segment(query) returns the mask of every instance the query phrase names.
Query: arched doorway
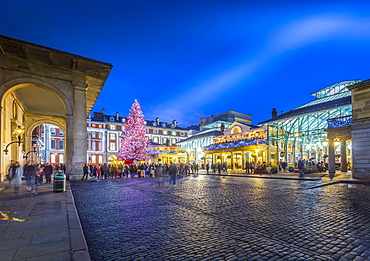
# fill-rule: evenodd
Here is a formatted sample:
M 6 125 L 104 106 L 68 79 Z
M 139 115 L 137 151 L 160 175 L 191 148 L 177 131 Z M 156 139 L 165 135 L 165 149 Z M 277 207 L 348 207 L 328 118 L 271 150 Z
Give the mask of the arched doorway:
M 23 154 L 33 150 L 32 133 L 36 126 L 46 123 L 54 124 L 65 132 L 65 161 L 67 168 L 67 172 L 71 174 L 71 179 L 78 179 L 82 174 L 82 167 L 86 163 L 87 147 L 86 136 L 87 138 L 86 118 L 94 104 L 103 86 L 112 66 L 109 64 L 83 57 L 0 35 L 0 72 L 2 76 L 0 80 L 0 100 L 1 104 L 0 123 L 0 141 L 3 146 L 0 161 L 0 173 L 6 173 L 8 164 L 12 159 L 24 163 Z M 19 143 L 15 142 L 19 138 L 13 132 L 20 126 L 24 131 Z M 4 148 L 8 148 L 8 153 L 4 152 Z

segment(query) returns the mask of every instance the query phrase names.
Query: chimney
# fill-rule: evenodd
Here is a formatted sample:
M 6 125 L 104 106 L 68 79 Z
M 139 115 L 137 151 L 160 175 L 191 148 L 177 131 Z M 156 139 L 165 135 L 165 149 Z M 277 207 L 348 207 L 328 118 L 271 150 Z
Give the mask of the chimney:
M 116 121 L 119 121 L 119 112 L 116 112 Z
M 102 109 L 102 113 L 104 116 L 105 112 L 105 108 Z
M 277 115 L 277 113 L 276 108 L 272 108 L 272 118 L 276 117 Z

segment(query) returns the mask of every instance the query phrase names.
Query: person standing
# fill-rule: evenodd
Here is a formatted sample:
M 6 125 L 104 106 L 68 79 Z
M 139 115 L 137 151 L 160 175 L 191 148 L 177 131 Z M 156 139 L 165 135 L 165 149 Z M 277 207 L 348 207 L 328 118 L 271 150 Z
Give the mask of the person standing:
M 219 162 L 217 166 L 218 172 L 219 176 L 221 173 L 222 168 L 222 164 L 220 163 Z
M 299 176 L 299 177 L 303 177 L 304 175 L 304 168 L 305 164 L 303 160 L 302 159 L 301 157 L 298 162 Z
M 176 178 L 178 174 L 178 168 L 176 164 L 174 163 L 173 162 L 169 168 L 170 180 L 170 185 L 172 184 L 175 188 L 176 184 Z
M 14 189 L 14 192 L 17 193 L 19 192 L 19 188 L 22 182 L 23 169 L 20 167 L 19 162 L 17 162 L 17 161 L 13 163 L 9 170 L 9 174 L 10 184 Z
M 247 159 L 246 164 L 246 173 L 248 173 L 249 175 L 250 169 L 250 163 Z
M 206 165 L 206 171 L 208 175 L 209 173 L 210 165 L 208 161 Z

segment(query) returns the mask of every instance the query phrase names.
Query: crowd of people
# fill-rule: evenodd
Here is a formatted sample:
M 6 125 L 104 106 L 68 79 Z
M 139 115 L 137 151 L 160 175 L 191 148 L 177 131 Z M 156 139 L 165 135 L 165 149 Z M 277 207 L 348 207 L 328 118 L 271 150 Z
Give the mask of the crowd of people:
M 170 175 L 170 170 L 171 166 L 175 165 L 177 169 L 177 174 L 182 176 L 189 175 L 193 173 L 198 173 L 199 169 L 199 165 L 195 163 L 191 164 L 180 163 L 180 164 L 173 163 L 169 164 L 153 163 L 126 164 L 115 164 L 111 163 L 95 164 L 88 164 L 86 163 L 83 168 L 83 175 L 81 180 L 94 179 L 103 179 L 124 178 L 139 177 L 137 178 L 152 177 L 159 177 L 163 174 L 164 175 Z
M 25 165 L 22 167 L 18 161 L 11 161 L 6 178 L 9 182 L 11 187 L 13 188 L 15 193 L 19 193 L 19 187 L 21 186 L 23 176 L 26 180 L 27 188 L 31 193 L 31 197 L 33 195 L 37 195 L 37 186 L 43 184 L 41 183 L 46 183 L 51 184 L 51 178 L 54 171 L 60 171 L 65 173 L 66 169 L 65 164 L 52 164 L 48 163 L 44 164 L 36 164 L 29 161 L 26 161 Z

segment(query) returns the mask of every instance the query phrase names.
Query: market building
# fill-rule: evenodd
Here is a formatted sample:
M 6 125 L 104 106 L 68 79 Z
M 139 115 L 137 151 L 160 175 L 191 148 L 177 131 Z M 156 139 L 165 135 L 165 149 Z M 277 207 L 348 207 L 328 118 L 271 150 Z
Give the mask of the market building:
M 215 136 L 213 143 L 214 144 L 204 147 L 205 161 L 214 164 L 218 163 L 221 164 L 226 163 L 229 169 L 236 170 L 240 170 L 245 169 L 245 165 L 246 161 L 252 162 L 255 164 L 263 164 L 266 160 L 267 153 L 266 134 L 266 127 L 259 126 L 234 122 L 226 129 L 223 135 Z
M 293 165 L 299 158 L 316 162 L 321 161 L 328 163 L 329 153 L 333 160 L 332 168 L 337 167 L 343 171 L 347 171 L 347 166 L 351 169 L 352 161 L 352 146 L 351 133 L 346 126 L 349 118 L 352 114 L 351 97 L 351 92 L 347 89 L 361 81 L 359 80 L 352 80 L 350 81 L 342 81 L 319 90 L 311 94 L 317 99 L 312 101 L 281 115 L 277 115 L 276 109 L 273 109 L 272 118 L 259 124 L 266 127 L 268 147 L 267 160 L 271 165 L 281 161 L 285 161 L 289 164 Z M 345 127 L 340 131 L 338 127 Z
M 208 163 L 212 165 L 212 158 L 205 158 L 204 147 L 211 145 L 214 141 L 214 138 L 222 134 L 232 123 L 237 122 L 248 124 L 252 123 L 251 114 L 245 114 L 237 112 L 233 110 L 229 110 L 229 111 L 208 117 L 200 120 L 199 131 L 192 132 L 192 135 L 185 139 L 180 141 L 179 144 L 187 154 L 189 162 L 195 162 L 201 166 Z

